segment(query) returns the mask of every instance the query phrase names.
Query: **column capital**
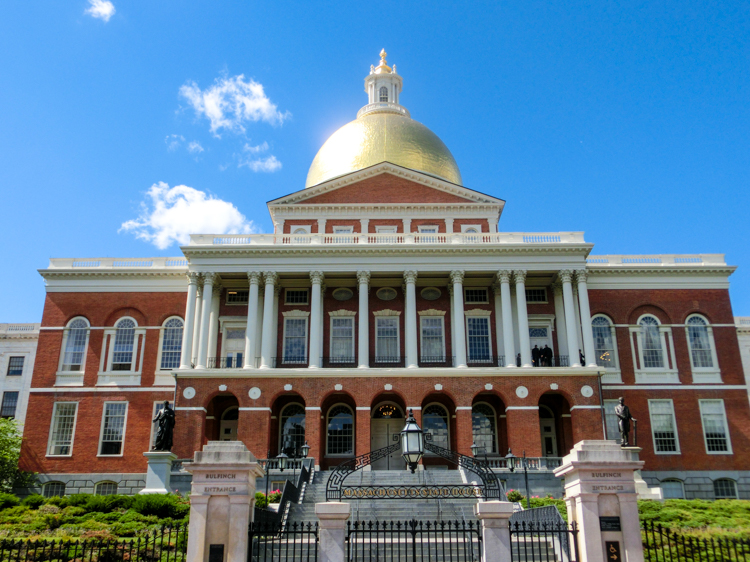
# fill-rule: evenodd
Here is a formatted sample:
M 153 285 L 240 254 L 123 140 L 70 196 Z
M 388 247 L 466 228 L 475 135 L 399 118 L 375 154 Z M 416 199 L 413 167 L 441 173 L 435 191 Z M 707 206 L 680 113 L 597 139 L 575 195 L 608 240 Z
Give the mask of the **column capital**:
M 553 290 L 553 294 L 556 296 L 562 295 L 562 282 L 560 281 L 556 281 L 551 284 L 551 286 Z
M 311 271 L 309 275 L 311 280 L 312 284 L 322 284 L 324 280 L 324 276 L 323 272 L 319 271 Z
M 502 283 L 498 280 L 496 280 L 491 286 L 492 289 L 496 296 L 500 295 L 501 293 L 502 287 Z
M 416 283 L 417 277 L 418 275 L 416 271 L 412 270 L 406 270 L 403 275 L 406 283 L 406 284 L 410 284 Z
M 514 270 L 514 277 L 515 283 L 525 283 L 527 272 L 526 270 Z
M 575 271 L 576 279 L 578 283 L 586 283 L 588 273 L 586 269 L 578 269 L 576 270 Z
M 219 297 L 221 296 L 221 292 L 223 288 L 221 284 L 216 284 L 213 286 L 212 293 L 213 297 Z
M 512 271 L 508 270 L 499 270 L 497 273 L 497 279 L 501 284 L 506 283 L 510 284 L 512 273 Z
M 450 272 L 450 278 L 452 283 L 454 284 L 459 283 L 463 283 L 464 275 L 464 271 L 462 270 L 454 270 Z
M 369 285 L 370 279 L 371 276 L 370 271 L 364 270 L 358 270 L 356 274 L 357 276 L 358 284 L 365 284 Z
M 275 286 L 277 284 L 278 278 L 277 273 L 272 271 L 267 271 L 263 273 L 265 285 L 271 285 Z
M 570 283 L 572 282 L 573 272 L 570 270 L 565 269 L 567 270 L 561 270 L 558 272 L 558 276 L 561 282 L 564 283 Z
M 278 298 L 280 294 L 281 290 L 281 288 L 279 284 L 277 283 L 274 287 L 274 298 Z
M 203 272 L 202 274 L 204 287 L 209 286 L 213 284 L 217 276 L 215 273 L 211 272 Z
M 321 297 L 324 297 L 327 289 L 327 285 L 325 283 L 321 283 Z
M 200 278 L 197 283 L 197 296 L 201 298 L 202 298 L 204 290 L 204 286 L 202 280 L 202 278 Z
M 200 274 L 197 272 L 189 272 L 185 275 L 187 275 L 188 285 L 198 285 L 199 283 Z
M 248 281 L 250 285 L 256 284 L 256 285 L 260 283 L 261 275 L 261 273 L 257 271 L 248 271 L 247 274 Z

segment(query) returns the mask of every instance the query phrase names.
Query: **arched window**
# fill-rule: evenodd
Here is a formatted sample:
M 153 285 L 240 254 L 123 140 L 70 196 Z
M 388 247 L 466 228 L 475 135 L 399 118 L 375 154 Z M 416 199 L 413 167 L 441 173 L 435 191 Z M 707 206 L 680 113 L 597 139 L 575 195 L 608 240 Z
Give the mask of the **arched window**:
M 387 87 L 384 86 L 379 89 L 379 101 L 382 102 L 388 102 L 388 91 Z
M 660 482 L 660 486 L 662 489 L 664 499 L 685 499 L 683 481 L 676 479 L 665 479 Z
M 108 481 L 104 481 L 96 484 L 95 489 L 95 495 L 113 495 L 117 494 L 118 488 L 117 483 Z
M 279 449 L 289 456 L 299 456 L 301 453 L 301 448 L 305 442 L 305 410 L 303 406 L 299 404 L 289 404 L 282 409 L 280 424 L 280 430 Z
M 430 433 L 432 437 L 431 443 L 446 449 L 450 449 L 449 430 L 449 419 L 447 410 L 441 404 L 430 404 L 423 411 L 422 419 L 423 423 L 423 429 L 426 433 Z
M 342 404 L 333 406 L 328 412 L 327 437 L 327 455 L 332 456 L 354 456 L 354 420 L 351 408 Z
M 691 354 L 691 359 L 692 367 L 696 369 L 709 369 L 714 367 L 713 348 L 712 334 L 709 330 L 708 323 L 705 318 L 695 315 L 688 318 L 687 323 L 687 332 L 688 342 Z
M 594 337 L 596 361 L 597 365 L 603 367 L 616 370 L 617 366 L 613 323 L 606 316 L 598 315 L 593 318 L 591 323 Z
M 296 228 L 293 234 L 299 235 L 302 234 L 308 234 L 308 231 L 304 228 Z
M 660 322 L 653 316 L 644 316 L 639 322 L 641 333 L 641 339 L 643 362 L 643 368 L 664 368 L 664 353 L 661 336 L 659 329 Z
M 714 488 L 714 494 L 716 499 L 738 499 L 737 490 L 735 481 L 727 478 L 721 478 L 723 479 L 718 479 L 713 482 Z
M 70 321 L 65 332 L 64 348 L 61 371 L 72 372 L 84 371 L 85 359 L 85 354 L 89 331 L 89 322 L 84 318 L 79 317 Z
M 160 369 L 173 369 L 178 368 L 180 364 L 183 333 L 184 324 L 181 318 L 174 317 L 167 320 L 164 325 L 161 343 L 161 356 Z
M 472 411 L 472 423 L 473 443 L 480 447 L 479 454 L 497 454 L 498 450 L 497 441 L 497 428 L 495 410 L 488 404 L 484 403 L 480 403 L 473 406 Z
M 48 498 L 58 496 L 65 496 L 66 484 L 63 482 L 49 482 L 43 485 L 43 496 Z
M 129 318 L 123 318 L 116 323 L 116 330 L 114 338 L 114 343 L 112 363 L 112 371 L 131 371 L 132 369 L 134 346 L 136 322 Z

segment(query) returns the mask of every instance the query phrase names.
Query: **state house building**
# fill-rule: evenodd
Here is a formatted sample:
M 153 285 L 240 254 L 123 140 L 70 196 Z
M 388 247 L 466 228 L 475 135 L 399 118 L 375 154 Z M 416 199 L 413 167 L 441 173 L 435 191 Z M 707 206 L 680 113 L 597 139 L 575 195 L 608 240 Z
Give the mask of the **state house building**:
M 731 272 L 722 255 L 594 255 L 582 232 L 502 232 L 503 200 L 464 186 L 457 164 L 445 144 L 401 105 L 402 77 L 382 58 L 365 79 L 368 102 L 352 121 L 331 135 L 313 160 L 304 189 L 268 202 L 274 233 L 243 235 L 194 234 L 178 258 L 53 259 L 42 274 L 47 291 L 29 402 L 21 466 L 39 472 L 45 493 L 87 491 L 135 493 L 144 485 L 147 452 L 154 436 L 151 420 L 165 399 L 176 402 L 175 454 L 187 460 L 209 440 L 242 440 L 258 458 L 297 453 L 305 442 L 321 470 L 389 444 L 410 408 L 436 444 L 470 455 L 472 444 L 502 473 L 506 451 L 535 458 L 535 467 L 551 467 L 581 439 L 618 438 L 613 406 L 622 395 L 636 419 L 645 479 L 671 497 L 750 497 L 750 408 L 728 289 Z M 376 462 L 372 469 L 404 468 L 399 455 Z M 446 468 L 442 459 L 428 456 L 422 460 L 426 469 Z

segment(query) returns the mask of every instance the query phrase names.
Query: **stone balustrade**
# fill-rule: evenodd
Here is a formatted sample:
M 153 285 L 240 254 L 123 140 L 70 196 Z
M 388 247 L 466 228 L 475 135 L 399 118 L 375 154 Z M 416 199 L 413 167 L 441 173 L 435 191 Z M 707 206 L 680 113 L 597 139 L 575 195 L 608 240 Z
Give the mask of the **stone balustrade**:
M 604 255 L 596 256 L 592 255 L 587 258 L 587 263 L 589 267 L 634 266 L 652 267 L 671 266 L 698 266 L 702 265 L 717 266 L 726 266 L 724 254 L 660 254 L 658 255 Z

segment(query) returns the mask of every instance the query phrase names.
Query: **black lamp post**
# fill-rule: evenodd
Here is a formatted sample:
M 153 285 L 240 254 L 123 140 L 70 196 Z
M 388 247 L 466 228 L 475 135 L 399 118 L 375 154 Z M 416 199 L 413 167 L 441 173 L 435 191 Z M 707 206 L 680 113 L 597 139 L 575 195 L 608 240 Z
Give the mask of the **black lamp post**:
M 510 472 L 514 472 L 517 464 L 520 460 L 520 465 L 524 471 L 526 493 L 527 505 L 527 509 L 530 509 L 530 497 L 528 475 L 527 465 L 525 451 L 524 449 L 523 453 L 523 457 L 520 459 L 514 455 L 509 447 L 506 457 L 507 464 Z
M 413 415 L 411 408 L 406 423 L 401 433 L 402 456 L 407 464 L 412 473 L 414 473 L 420 460 L 424 453 L 423 438 L 423 431 L 418 425 Z
M 304 444 L 301 448 L 303 457 L 303 458 L 307 458 L 311 447 L 308 444 L 306 440 Z
M 283 451 L 277 456 L 277 460 L 280 472 L 281 471 L 282 472 L 286 469 L 289 457 Z

